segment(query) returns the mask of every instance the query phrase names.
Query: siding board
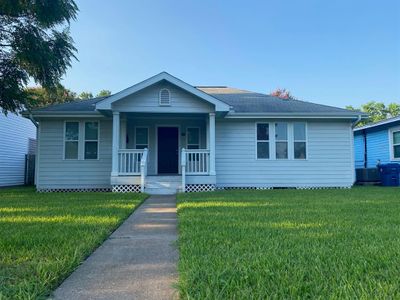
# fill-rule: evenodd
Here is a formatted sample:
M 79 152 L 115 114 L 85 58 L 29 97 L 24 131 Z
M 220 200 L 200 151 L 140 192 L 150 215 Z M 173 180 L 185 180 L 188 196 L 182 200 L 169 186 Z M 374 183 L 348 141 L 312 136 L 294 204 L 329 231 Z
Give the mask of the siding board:
M 308 155 L 307 160 L 256 160 L 256 141 L 255 120 L 226 120 L 217 120 L 216 133 L 216 156 L 217 186 L 276 186 L 287 187 L 316 186 L 347 187 L 353 185 L 352 142 L 352 134 L 350 130 L 350 123 L 344 122 L 326 122 L 308 121 Z
M 36 128 L 33 123 L 29 120 L 20 116 L 10 113 L 6 116 L 0 112 L 0 186 L 5 186 L 24 185 L 25 166 L 25 154 L 27 154 L 29 150 L 29 139 L 36 139 Z

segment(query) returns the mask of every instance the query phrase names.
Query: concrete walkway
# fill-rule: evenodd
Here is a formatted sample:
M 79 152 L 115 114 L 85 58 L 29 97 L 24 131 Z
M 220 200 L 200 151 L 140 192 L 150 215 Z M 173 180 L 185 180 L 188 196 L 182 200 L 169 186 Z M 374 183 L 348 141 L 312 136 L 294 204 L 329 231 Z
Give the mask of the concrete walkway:
M 177 280 L 176 264 L 178 259 L 178 253 L 174 244 L 177 238 L 177 232 L 176 199 L 174 195 L 166 196 L 151 196 L 141 206 L 73 273 L 69 276 L 53 294 L 53 299 L 178 299 L 178 294 L 172 286 Z

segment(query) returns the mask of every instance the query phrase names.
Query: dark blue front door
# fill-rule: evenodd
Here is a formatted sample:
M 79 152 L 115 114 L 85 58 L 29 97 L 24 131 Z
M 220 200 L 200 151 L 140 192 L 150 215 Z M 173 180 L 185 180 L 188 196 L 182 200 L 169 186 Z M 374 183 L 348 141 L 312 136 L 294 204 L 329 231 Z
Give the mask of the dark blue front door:
M 177 174 L 178 172 L 179 140 L 178 132 L 179 132 L 177 127 L 158 127 L 158 174 L 164 174 L 168 173 L 173 174 Z

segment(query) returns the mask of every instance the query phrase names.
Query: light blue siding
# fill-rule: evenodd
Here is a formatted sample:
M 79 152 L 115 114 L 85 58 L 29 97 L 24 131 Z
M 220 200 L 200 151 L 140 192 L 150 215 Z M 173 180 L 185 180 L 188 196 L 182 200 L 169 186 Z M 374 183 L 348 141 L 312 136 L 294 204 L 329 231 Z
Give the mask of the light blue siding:
M 400 122 L 392 122 L 392 123 L 379 126 L 373 128 L 369 128 L 365 129 L 366 134 L 367 152 L 367 168 L 372 168 L 376 167 L 378 161 L 383 164 L 392 162 L 390 156 L 390 141 L 389 130 L 396 127 L 397 128 L 400 124 Z M 354 139 L 355 163 L 355 168 L 364 168 L 364 145 L 363 134 L 361 130 L 354 132 Z
M 218 120 L 216 126 L 216 163 L 217 185 L 224 187 L 243 187 L 247 186 L 272 187 L 350 187 L 354 181 L 352 133 L 350 122 L 340 122 L 308 121 L 308 155 L 307 160 L 256 160 L 256 135 L 255 126 L 256 120 L 239 120 L 229 119 L 227 120 Z
M 355 167 L 358 168 L 364 168 L 364 158 L 365 150 L 364 141 L 364 137 L 361 133 L 354 135 L 354 141 L 355 161 Z
M 111 158 L 112 124 L 111 120 L 100 120 L 100 128 L 99 137 L 100 141 L 99 148 L 99 160 L 63 160 L 64 134 L 64 120 L 58 119 L 56 120 L 41 120 L 39 125 L 38 164 L 37 188 L 42 189 L 51 188 L 55 189 L 68 188 L 110 188 Z M 74 119 L 74 121 L 81 121 L 84 119 Z M 86 120 L 84 121 L 89 121 L 94 119 Z
M 160 113 L 201 113 L 214 112 L 215 109 L 213 105 L 189 93 L 178 87 L 167 82 L 160 82 L 131 95 L 112 104 L 113 110 L 124 112 L 137 112 Z M 166 88 L 170 91 L 170 106 L 159 106 L 159 94 L 160 90 Z
M 5 186 L 20 185 L 24 184 L 25 160 L 25 156 L 28 152 L 29 144 L 29 139 L 34 140 L 36 139 L 36 128 L 33 123 L 29 120 L 20 116 L 10 113 L 6 116 L 0 112 L 0 186 Z
M 367 152 L 368 156 L 367 161 L 367 168 L 375 167 L 379 159 L 381 163 L 386 163 L 390 162 L 389 141 L 388 129 L 384 130 L 376 131 L 367 133 Z

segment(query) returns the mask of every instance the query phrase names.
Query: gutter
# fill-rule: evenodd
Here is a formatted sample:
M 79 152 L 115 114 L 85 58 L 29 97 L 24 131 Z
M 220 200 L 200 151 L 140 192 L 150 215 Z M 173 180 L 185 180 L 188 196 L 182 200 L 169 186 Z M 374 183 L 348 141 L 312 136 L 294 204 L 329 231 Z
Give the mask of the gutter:
M 352 129 L 354 129 L 357 125 L 357 124 L 361 122 L 362 118 L 362 117 L 361 113 L 360 116 L 359 114 L 357 120 L 352 123 Z

